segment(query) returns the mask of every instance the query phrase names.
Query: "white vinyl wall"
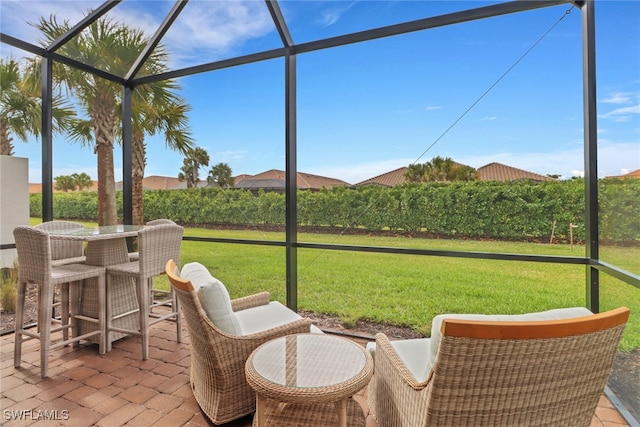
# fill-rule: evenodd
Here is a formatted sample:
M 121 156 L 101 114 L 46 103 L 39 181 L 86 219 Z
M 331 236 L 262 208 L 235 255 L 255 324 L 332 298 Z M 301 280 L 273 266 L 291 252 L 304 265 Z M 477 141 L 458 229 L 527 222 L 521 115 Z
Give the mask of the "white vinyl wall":
M 14 243 L 13 230 L 17 225 L 29 225 L 29 195 L 28 172 L 28 159 L 2 155 L 0 158 L 0 243 L 3 247 Z M 14 261 L 17 257 L 17 253 L 15 249 L 2 249 L 0 252 L 0 268 L 11 267 Z

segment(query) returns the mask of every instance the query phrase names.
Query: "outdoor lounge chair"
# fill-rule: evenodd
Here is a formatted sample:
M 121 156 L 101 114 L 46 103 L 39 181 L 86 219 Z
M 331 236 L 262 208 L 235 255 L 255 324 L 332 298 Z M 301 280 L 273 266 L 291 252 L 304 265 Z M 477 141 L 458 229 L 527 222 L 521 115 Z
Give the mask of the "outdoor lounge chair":
M 175 263 L 172 259 L 166 265 L 166 273 L 179 300 L 188 329 L 191 348 L 191 358 L 190 381 L 195 398 L 202 410 L 214 424 L 222 424 L 255 412 L 256 394 L 247 383 L 245 373 L 245 363 L 252 351 L 262 344 L 272 339 L 290 334 L 316 332 L 321 332 L 311 325 L 311 320 L 302 317 L 278 302 L 271 301 L 268 291 L 232 300 L 228 300 L 228 293 L 221 283 L 209 275 L 204 266 L 194 263 L 183 266 L 182 278 Z M 216 287 L 208 297 L 199 292 L 210 283 Z M 217 303 L 218 307 L 207 307 Z M 217 323 L 212 322 L 211 317 L 215 318 Z
M 538 425 L 589 426 L 610 374 L 620 339 L 629 315 L 629 309 L 624 307 L 594 315 L 585 308 L 563 309 L 526 315 L 512 316 L 512 320 L 489 320 L 492 316 L 471 315 L 452 318 L 442 315 L 434 319 L 431 339 L 391 341 L 383 334 L 376 334 L 374 378 L 369 385 L 369 405 L 379 425 L 386 427 L 448 426 L 453 425 Z

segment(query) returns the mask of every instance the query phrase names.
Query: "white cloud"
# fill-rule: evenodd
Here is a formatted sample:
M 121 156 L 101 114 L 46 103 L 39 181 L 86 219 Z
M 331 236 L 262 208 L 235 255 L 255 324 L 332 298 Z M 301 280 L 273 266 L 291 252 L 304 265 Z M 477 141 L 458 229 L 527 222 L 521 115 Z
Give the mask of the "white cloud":
M 603 114 L 599 114 L 599 118 L 606 119 L 611 119 L 617 122 L 626 122 L 631 120 L 634 115 L 640 114 L 640 104 L 636 104 L 638 105 L 618 108 Z
M 173 66 L 179 66 L 183 63 L 203 63 L 217 60 L 221 56 L 249 39 L 261 37 L 275 29 L 267 8 L 262 2 L 239 0 L 231 2 L 207 1 L 199 1 L 195 0 L 188 3 L 161 41 L 172 55 Z M 102 4 L 102 0 L 66 1 L 25 1 L 1 0 L 0 5 L 0 12 L 2 32 L 37 45 L 39 31 L 27 22 L 37 22 L 41 16 L 47 18 L 54 13 L 61 21 L 67 18 L 71 26 L 80 21 L 88 11 Z M 160 11 L 149 6 L 159 4 L 143 1 L 121 2 L 105 15 L 117 22 L 123 22 L 128 26 L 142 30 L 149 37 L 155 33 L 169 10 L 173 2 L 160 3 Z M 9 56 L 9 49 L 3 48 L 2 56 Z M 20 52 L 13 56 L 23 56 Z
M 0 3 L 0 20 L 2 32 L 29 42 L 33 44 L 39 44 L 38 40 L 40 32 L 30 24 L 34 24 L 38 22 L 41 16 L 47 19 L 54 14 L 61 23 L 67 19 L 71 27 L 81 20 L 89 10 L 97 7 L 103 2 L 99 0 L 75 1 L 28 1 L 2 0 Z
M 321 16 L 319 21 L 320 25 L 324 28 L 328 27 L 336 23 L 356 2 L 352 2 L 345 6 L 336 6 L 322 11 Z
M 605 103 L 618 104 L 624 104 L 632 102 L 633 94 L 629 93 L 619 92 L 620 93 L 615 93 L 608 95 L 608 97 L 601 100 L 601 102 Z
M 246 40 L 263 36 L 276 29 L 265 6 L 259 1 L 210 2 L 196 1 L 188 4 L 166 35 L 165 42 L 169 47 L 171 51 L 194 53 L 204 51 L 214 55 L 224 53 Z M 217 58 L 210 58 L 199 61 L 203 63 Z
M 428 106 L 424 109 L 427 111 L 432 111 L 442 109 L 442 107 L 440 106 Z

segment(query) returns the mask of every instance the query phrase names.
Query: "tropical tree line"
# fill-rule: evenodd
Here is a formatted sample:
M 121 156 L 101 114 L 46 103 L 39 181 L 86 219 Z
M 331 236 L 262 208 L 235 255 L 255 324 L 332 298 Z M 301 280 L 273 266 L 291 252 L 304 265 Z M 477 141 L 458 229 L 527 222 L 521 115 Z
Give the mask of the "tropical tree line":
M 298 225 L 334 231 L 372 232 L 391 231 L 399 233 L 428 233 L 433 236 L 453 238 L 485 238 L 550 242 L 568 241 L 572 235 L 576 241 L 584 239 L 585 196 L 583 179 L 535 183 L 529 181 L 507 182 L 469 182 L 406 184 L 394 187 L 367 186 L 354 188 L 336 187 L 319 191 L 299 190 L 297 197 Z M 221 226 L 256 228 L 263 226 L 284 228 L 286 199 L 284 193 L 210 188 L 144 191 L 146 220 L 168 218 L 183 224 L 198 227 Z M 640 179 L 604 179 L 599 181 L 600 210 L 599 215 L 601 243 L 640 245 Z M 94 220 L 97 210 L 96 192 L 54 193 L 54 211 L 57 218 Z M 31 194 L 31 216 L 41 216 L 41 194 Z M 122 199 L 119 192 L 118 201 L 120 208 Z

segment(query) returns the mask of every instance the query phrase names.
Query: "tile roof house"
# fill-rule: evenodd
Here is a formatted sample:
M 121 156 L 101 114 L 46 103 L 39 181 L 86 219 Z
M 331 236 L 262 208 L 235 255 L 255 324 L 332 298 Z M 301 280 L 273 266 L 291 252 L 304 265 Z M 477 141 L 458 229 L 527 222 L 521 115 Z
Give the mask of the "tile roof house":
M 255 175 L 242 174 L 235 177 L 235 188 L 242 189 L 285 192 L 285 171 L 272 169 Z M 507 181 L 518 180 L 551 181 L 553 178 L 494 162 L 481 167 L 477 169 L 480 181 Z M 338 179 L 305 173 L 297 172 L 297 185 L 299 189 L 317 190 L 339 186 L 351 187 L 349 183 Z M 392 187 L 406 182 L 405 175 L 409 167 L 404 166 L 357 183 L 355 186 L 376 185 Z M 154 175 L 143 178 L 143 188 L 147 190 L 170 189 L 187 189 L 187 184 L 173 177 L 159 176 Z M 40 193 L 42 189 L 42 184 L 29 184 L 29 193 Z M 640 177 L 640 169 L 619 177 L 619 178 L 634 177 Z M 205 180 L 199 180 L 198 188 L 212 186 Z M 84 191 L 96 191 L 98 182 L 94 181 L 94 185 Z M 122 191 L 122 180 L 116 183 L 116 190 Z
M 494 162 L 481 167 L 477 169 L 478 175 L 478 179 L 482 181 L 507 181 L 522 180 L 545 181 L 552 181 L 556 179 L 542 175 Z M 404 176 L 409 167 L 402 167 L 380 175 L 379 175 L 356 184 L 356 186 L 373 185 L 378 185 L 390 187 L 407 182 Z
M 392 187 L 406 182 L 405 175 L 409 168 L 405 166 L 368 179 L 355 184 L 356 186 L 375 185 L 379 185 L 388 187 Z
M 180 185 L 181 183 L 178 178 L 163 176 L 152 175 L 143 178 L 142 186 L 144 190 L 172 189 Z M 115 183 L 117 191 L 121 191 L 123 187 L 123 181 L 119 181 Z M 186 182 L 185 185 L 186 188 Z
M 493 162 L 477 169 L 479 181 L 514 181 L 519 180 L 546 181 L 554 181 L 555 178 L 530 172 L 495 162 Z
M 262 189 L 266 191 L 275 191 L 284 192 L 286 178 L 285 171 L 273 169 L 254 175 L 242 175 L 235 178 L 235 189 L 244 189 L 255 190 Z M 347 182 L 337 179 L 299 172 L 297 174 L 297 189 L 319 190 L 323 188 L 330 188 L 338 186 L 351 186 Z
M 638 169 L 636 170 L 623 175 L 613 176 L 608 176 L 605 178 L 616 178 L 620 179 L 635 178 L 640 178 L 640 169 Z

